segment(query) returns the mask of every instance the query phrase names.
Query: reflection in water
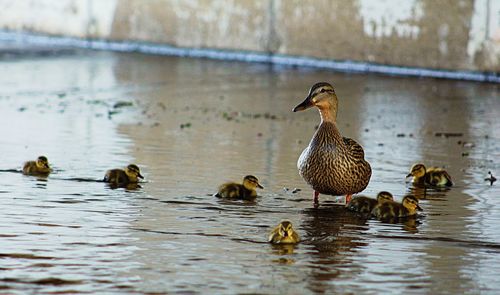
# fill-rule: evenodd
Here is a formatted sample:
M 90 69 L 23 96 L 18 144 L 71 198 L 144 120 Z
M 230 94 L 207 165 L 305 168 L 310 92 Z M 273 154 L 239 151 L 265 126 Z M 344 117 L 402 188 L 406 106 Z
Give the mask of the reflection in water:
M 60 56 L 17 56 L 15 60 L 0 61 L 9 75 L 0 75 L 1 126 L 7 126 L 0 149 L 3 170 L 18 170 L 24 161 L 45 153 L 56 168 L 46 180 L 1 170 L 0 206 L 6 213 L 0 215 L 0 288 L 16 293 L 151 292 L 218 293 L 385 293 L 391 292 L 456 293 L 500 292 L 500 286 L 495 280 L 500 269 L 498 219 L 500 204 L 498 185 L 483 182 L 486 174 L 500 168 L 495 160 L 500 148 L 498 86 L 465 82 L 339 74 L 326 71 L 253 64 L 96 52 L 69 52 Z M 418 197 L 424 210 L 419 217 L 387 222 L 364 218 L 333 204 L 334 197 L 325 196 L 318 211 L 311 208 L 311 191 L 297 173 L 296 162 L 319 121 L 316 113 L 292 114 L 290 109 L 302 98 L 304 90 L 317 81 L 331 81 L 339 93 L 339 130 L 362 144 L 373 171 L 372 180 L 363 194 L 373 197 L 380 191 L 390 191 L 399 202 L 406 193 Z M 421 161 L 436 166 L 446 166 L 457 185 L 448 190 L 425 189 L 404 184 L 410 164 Z M 225 200 L 212 197 L 217 185 L 249 174 L 256 175 L 265 187 L 254 202 Z M 100 180 L 108 168 L 135 162 L 146 171 L 147 181 L 138 187 L 113 189 Z M 290 219 L 303 240 L 297 245 L 272 246 L 266 241 L 272 226 L 284 219 Z M 436 137 L 434 132 L 461 132 L 460 140 L 475 143 L 467 147 L 457 143 L 457 138 Z M 118 102 L 129 107 L 114 108 Z M 299 188 L 293 193 L 282 188 Z
M 353 213 L 348 211 L 342 206 L 322 206 L 318 209 L 307 209 L 303 211 L 305 218 L 302 224 L 302 228 L 307 232 L 304 236 L 305 243 L 312 245 L 311 251 L 312 259 L 311 263 L 315 266 L 308 277 L 309 281 L 308 288 L 313 291 L 323 293 L 329 290 L 329 284 L 337 280 L 342 274 L 345 268 L 349 268 L 347 271 L 351 276 L 360 266 L 353 263 L 351 256 L 355 254 L 357 248 L 369 245 L 360 236 L 366 229 L 366 220 L 359 218 Z

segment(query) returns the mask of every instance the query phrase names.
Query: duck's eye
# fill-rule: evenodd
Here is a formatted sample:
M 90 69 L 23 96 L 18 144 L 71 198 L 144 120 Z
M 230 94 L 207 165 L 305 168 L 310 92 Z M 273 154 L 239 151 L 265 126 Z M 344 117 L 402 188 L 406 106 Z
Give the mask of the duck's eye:
M 324 93 L 326 90 L 325 89 L 321 89 L 320 92 L 320 93 Z

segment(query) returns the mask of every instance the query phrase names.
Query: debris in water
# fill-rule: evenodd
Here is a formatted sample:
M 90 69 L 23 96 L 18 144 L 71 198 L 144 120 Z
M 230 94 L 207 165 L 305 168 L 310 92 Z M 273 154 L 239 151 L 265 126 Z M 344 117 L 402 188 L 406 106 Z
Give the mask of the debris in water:
M 437 137 L 446 137 L 444 138 L 453 137 L 459 137 L 463 136 L 463 133 L 455 132 L 436 132 L 435 135 Z
M 490 177 L 484 179 L 485 181 L 489 181 L 490 182 L 490 186 L 492 186 L 495 181 L 497 180 L 493 175 L 491 171 L 488 171 L 488 175 L 489 173 Z
M 113 107 L 113 108 L 117 109 L 117 108 L 133 106 L 133 103 L 129 101 L 120 101 L 116 103 L 115 103 Z
M 397 137 L 404 137 L 407 136 L 403 133 L 399 133 L 398 132 Z
M 292 191 L 292 194 L 294 194 L 302 190 L 298 188 L 294 188 Z
M 191 127 L 193 125 L 189 122 L 187 123 L 181 124 L 180 127 L 182 129 Z
M 166 109 L 166 105 L 162 102 L 158 102 L 157 104 L 164 112 Z
M 475 146 L 475 144 L 471 142 L 468 142 L 459 140 L 458 142 L 457 140 L 457 144 L 461 145 L 466 148 L 471 148 Z

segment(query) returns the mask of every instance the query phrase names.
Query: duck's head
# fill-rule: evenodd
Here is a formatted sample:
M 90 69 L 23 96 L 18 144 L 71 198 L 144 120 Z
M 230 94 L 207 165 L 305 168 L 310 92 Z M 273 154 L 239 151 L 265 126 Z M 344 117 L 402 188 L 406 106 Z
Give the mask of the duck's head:
M 386 191 L 382 191 L 378 193 L 377 198 L 378 203 L 381 203 L 389 201 L 393 201 L 393 195 L 390 193 Z
M 405 196 L 402 201 L 403 206 L 411 212 L 413 213 L 417 211 L 422 211 L 423 209 L 419 206 L 418 201 L 419 200 L 415 197 L 410 195 L 406 196 Z
M 426 173 L 426 169 L 424 165 L 419 163 L 415 164 L 411 167 L 410 172 L 406 177 L 414 177 L 419 178 L 423 177 Z
M 282 237 L 284 238 L 292 236 L 294 231 L 293 227 L 291 222 L 287 220 L 282 220 L 278 226 L 278 234 Z
M 45 169 L 50 169 L 50 168 L 47 157 L 45 156 L 39 156 L 36 161 L 36 164 L 38 168 Z
M 315 84 L 310 88 L 309 93 L 302 103 L 293 108 L 293 112 L 302 111 L 315 106 L 319 109 L 321 113 L 323 118 L 326 119 L 324 115 L 328 114 L 334 120 L 336 119 L 336 115 L 338 104 L 338 100 L 332 85 L 326 82 L 320 82 Z
M 137 182 L 139 177 L 140 178 L 142 179 L 145 178 L 141 175 L 140 170 L 138 166 L 134 164 L 131 164 L 126 167 L 125 172 L 131 181 L 132 182 Z
M 243 186 L 247 189 L 251 190 L 255 190 L 257 188 L 263 189 L 264 187 L 259 183 L 257 178 L 255 176 L 251 175 L 248 175 L 243 178 Z

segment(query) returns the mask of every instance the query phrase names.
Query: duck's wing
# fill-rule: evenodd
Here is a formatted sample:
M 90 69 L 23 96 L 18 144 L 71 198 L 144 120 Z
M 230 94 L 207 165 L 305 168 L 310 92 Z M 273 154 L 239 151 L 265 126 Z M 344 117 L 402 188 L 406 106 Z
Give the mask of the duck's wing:
M 269 234 L 268 238 L 268 242 L 275 243 L 278 241 L 279 241 L 278 227 L 274 228 Z
M 453 184 L 451 177 L 447 171 L 443 170 L 443 173 L 447 181 L 445 185 L 448 186 L 452 186 Z
M 360 159 L 364 159 L 364 151 L 362 147 L 354 140 L 350 138 L 344 137 L 343 136 L 343 141 L 347 148 L 348 153 L 354 157 L 352 158 Z

